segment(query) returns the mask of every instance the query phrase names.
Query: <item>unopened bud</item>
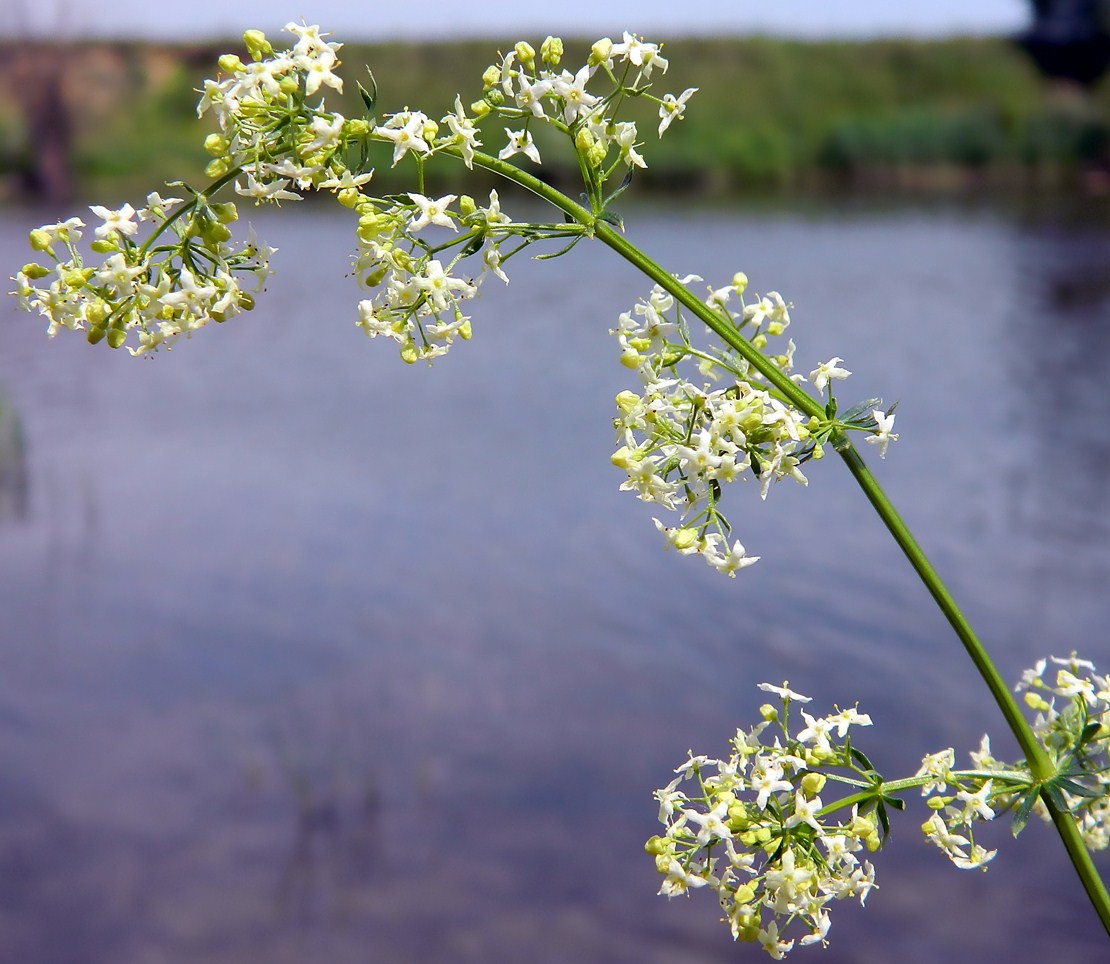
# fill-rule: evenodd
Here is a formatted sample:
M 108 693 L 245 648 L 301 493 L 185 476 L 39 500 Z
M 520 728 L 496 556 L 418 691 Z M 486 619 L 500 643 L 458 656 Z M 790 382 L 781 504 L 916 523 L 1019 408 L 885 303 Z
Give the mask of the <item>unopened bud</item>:
M 236 54 L 225 54 L 219 57 L 218 63 L 220 70 L 228 74 L 233 74 L 244 69 L 241 59 Z
M 553 67 L 558 66 L 562 59 L 564 52 L 564 46 L 562 40 L 559 38 L 548 36 L 543 43 L 540 50 L 542 60 L 547 64 Z
M 534 67 L 535 59 L 535 49 L 525 41 L 518 41 L 514 48 L 518 61 L 522 64 L 530 69 Z
M 610 58 L 613 45 L 612 40 L 608 38 L 602 38 L 593 44 L 588 62 L 592 66 L 597 66 L 608 61 Z
M 49 270 L 43 266 L 33 262 L 23 265 L 20 271 L 25 277 L 31 280 L 37 280 L 49 274 Z
M 273 54 L 273 48 L 262 31 L 255 29 L 249 29 L 243 33 L 243 42 L 251 56 L 257 61 L 261 60 Z
M 826 782 L 826 777 L 820 773 L 812 772 L 806 774 L 802 779 L 801 783 L 802 789 L 807 797 L 811 797 L 816 795 L 821 792 Z
M 107 334 L 107 341 L 110 348 L 117 349 L 123 346 L 127 338 L 127 331 L 121 328 L 111 328 Z
M 215 132 L 210 134 L 205 138 L 204 145 L 205 151 L 215 157 L 220 157 L 227 154 L 230 147 L 230 140 L 225 136 Z

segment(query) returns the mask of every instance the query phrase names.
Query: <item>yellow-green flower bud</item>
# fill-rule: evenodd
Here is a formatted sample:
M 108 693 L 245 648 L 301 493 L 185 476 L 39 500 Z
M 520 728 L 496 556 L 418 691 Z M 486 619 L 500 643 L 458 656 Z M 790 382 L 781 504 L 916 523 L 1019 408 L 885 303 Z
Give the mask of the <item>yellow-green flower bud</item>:
M 746 904 L 751 902 L 755 897 L 755 888 L 750 884 L 746 883 L 738 886 L 734 894 L 734 899 L 737 904 Z
M 484 100 L 473 102 L 470 106 L 471 113 L 475 114 L 475 119 L 480 119 L 490 113 L 492 109 L 491 104 Z
M 205 171 L 206 176 L 213 179 L 219 178 L 228 173 L 231 169 L 231 161 L 226 157 L 215 158 L 206 166 Z
M 87 330 L 86 338 L 88 343 L 94 345 L 100 342 L 105 336 L 107 330 L 103 327 L 94 327 Z
M 601 167 L 608 152 L 608 147 L 606 143 L 602 141 L 597 141 L 585 155 L 586 163 L 590 168 L 597 169 Z
M 344 127 L 345 134 L 355 137 L 365 137 L 370 131 L 370 124 L 364 119 L 350 119 L 345 122 Z
M 32 262 L 24 265 L 19 271 L 26 277 L 31 280 L 37 280 L 49 274 L 49 270 L 43 266 Z
M 637 394 L 629 390 L 624 390 L 617 394 L 615 401 L 619 409 L 626 414 L 634 410 L 639 404 L 641 400 Z
M 109 238 L 99 239 L 94 240 L 89 246 L 94 252 L 104 254 L 119 251 L 119 245 L 117 239 L 114 236 Z
M 107 331 L 107 338 L 108 344 L 112 349 L 117 349 L 123 346 L 127 338 L 127 332 L 122 328 L 113 328 Z
M 382 282 L 388 269 L 387 265 L 379 265 L 375 270 L 366 276 L 365 282 L 368 287 L 375 287 Z
M 225 54 L 219 57 L 218 63 L 220 70 L 228 74 L 233 74 L 245 69 L 241 60 L 236 54 Z
M 407 364 L 413 364 L 419 360 L 419 354 L 414 344 L 410 341 L 401 349 L 400 356 L 402 360 Z
M 749 284 L 747 274 L 743 272 L 737 272 L 732 279 L 732 286 L 738 295 L 743 295 L 743 294 Z
M 619 360 L 620 364 L 629 369 L 635 369 L 639 367 L 643 360 L 642 356 L 634 350 L 628 350 L 621 353 Z
M 495 108 L 501 106 L 504 102 L 505 98 L 504 94 L 500 88 L 495 87 L 485 92 L 483 100 L 488 104 L 490 108 Z M 474 114 L 479 112 L 473 107 Z
M 210 134 L 205 138 L 204 145 L 205 151 L 215 157 L 220 157 L 228 153 L 231 143 L 227 137 L 221 134 L 215 132 Z
M 464 217 L 474 213 L 477 209 L 476 203 L 472 197 L 464 194 L 460 197 L 458 202 L 460 214 Z
M 343 206 L 349 208 L 355 208 L 359 203 L 362 197 L 357 188 L 347 188 L 340 191 L 337 196 L 339 203 Z
M 47 251 L 51 250 L 51 237 L 50 233 L 40 228 L 35 228 L 29 234 L 29 241 L 32 248 L 38 251 Z
M 85 316 L 89 323 L 95 327 L 104 327 L 109 315 L 109 310 L 107 305 L 102 301 L 97 301 L 88 305 L 86 309 Z
M 665 875 L 669 873 L 670 863 L 670 856 L 667 854 L 658 854 L 655 858 L 655 863 L 658 873 Z
M 681 550 L 692 548 L 698 542 L 699 538 L 697 530 L 689 527 L 685 527 L 676 530 L 671 540 L 676 549 Z
M 238 299 L 239 306 L 242 310 L 247 311 L 253 310 L 255 306 L 255 300 L 251 294 L 247 292 L 240 292 Z
M 616 467 L 627 470 L 631 468 L 636 462 L 640 461 L 639 454 L 636 450 L 629 449 L 628 446 L 622 446 L 610 456 L 611 463 Z
M 592 45 L 588 63 L 592 66 L 597 66 L 609 60 L 613 45 L 612 40 L 608 38 L 602 38 Z
M 938 811 L 944 808 L 948 804 L 943 798 L 935 797 L 930 797 L 926 803 L 927 807 L 933 810 Z
M 764 333 L 760 332 L 751 339 L 751 343 L 759 350 L 761 350 L 767 346 L 767 338 Z
M 535 49 L 525 41 L 518 41 L 514 48 L 518 61 L 522 64 L 530 69 L 534 67 L 535 59 Z
M 777 321 L 768 322 L 767 333 L 772 336 L 778 336 L 782 334 L 786 327 L 784 323 Z
M 810 772 L 803 777 L 801 783 L 802 790 L 807 797 L 812 797 L 820 793 L 826 782 L 826 778 L 824 774 L 814 772 Z
M 280 91 L 288 96 L 296 93 L 300 86 L 300 82 L 299 77 L 295 74 L 288 74 L 280 80 L 278 86 Z
M 225 225 L 217 221 L 208 220 L 200 227 L 200 232 L 203 239 L 211 245 L 227 242 L 232 236 L 230 229 Z
M 465 320 L 457 330 L 460 338 L 467 341 L 471 340 L 473 332 L 471 323 L 469 319 Z
M 541 46 L 540 52 L 542 60 L 547 64 L 553 67 L 558 66 L 561 62 L 564 52 L 564 48 L 563 41 L 559 38 L 548 36 Z
M 1038 694 L 1029 691 L 1024 695 L 1024 700 L 1029 707 L 1037 711 L 1043 712 L 1051 709 L 1050 704 L 1046 701 Z
M 777 708 L 770 704 L 763 704 L 759 710 L 761 718 L 767 722 L 773 722 L 777 719 L 779 714 Z
M 649 854 L 659 856 L 667 851 L 667 843 L 662 837 L 655 835 L 650 838 L 645 844 L 645 851 Z
M 439 129 L 438 123 L 430 118 L 425 121 L 422 130 L 423 137 L 425 141 L 430 141 L 434 139 L 438 133 Z
M 252 58 L 258 61 L 272 55 L 275 51 L 262 30 L 250 29 L 243 33 L 243 42 Z
M 87 283 L 95 273 L 94 269 L 72 269 L 63 272 L 62 277 L 64 283 L 69 287 L 75 289 L 85 287 Z
M 741 804 L 737 803 L 728 808 L 728 820 L 729 828 L 734 832 L 740 832 L 746 830 L 750 825 L 750 820 L 745 807 Z
M 238 218 L 238 214 L 235 202 L 218 202 L 210 205 L 211 211 L 222 224 L 229 224 L 235 222 Z
M 492 88 L 498 86 L 501 80 L 501 70 L 495 65 L 491 65 L 483 72 L 482 79 L 484 88 Z

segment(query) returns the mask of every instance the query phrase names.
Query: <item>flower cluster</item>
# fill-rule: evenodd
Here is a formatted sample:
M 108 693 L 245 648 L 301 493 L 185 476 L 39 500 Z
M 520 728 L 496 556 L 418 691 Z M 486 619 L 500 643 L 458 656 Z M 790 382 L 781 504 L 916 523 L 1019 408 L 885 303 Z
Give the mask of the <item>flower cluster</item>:
M 537 121 L 551 124 L 572 137 L 589 180 L 601 184 L 620 166 L 645 168 L 635 121 L 616 121 L 616 111 L 627 97 L 643 98 L 659 105 L 659 137 L 674 121 L 682 118 L 686 103 L 697 89 L 687 89 L 679 95 L 665 94 L 661 99 L 650 92 L 650 77 L 667 72 L 668 62 L 658 45 L 626 31 L 619 43 L 605 37 L 592 45 L 587 62 L 573 72 L 563 66 L 564 46 L 561 39 L 548 36 L 538 51 L 522 40 L 484 73 L 484 99 L 473 106 L 480 115 L 491 114 L 522 125 L 517 129 L 506 127 L 507 144 L 498 155 L 503 160 L 519 153 L 538 164 L 542 161 L 530 128 Z M 610 81 L 612 88 L 602 94 L 586 88 L 599 72 Z
M 886 822 L 884 798 L 865 793 L 825 805 L 820 794 L 834 781 L 854 787 L 875 788 L 882 784 L 865 757 L 851 745 L 850 728 L 871 725 L 870 717 L 851 708 L 817 718 L 802 710 L 803 728 L 790 732 L 790 705 L 811 700 L 787 688 L 764 683 L 759 688 L 779 696 L 781 709 L 767 703 L 760 710 L 764 721 L 749 731 L 738 730 L 726 760 L 693 755 L 674 771 L 678 776 L 655 794 L 665 832 L 650 839 L 646 846 L 664 880 L 659 894 L 671 897 L 704 887 L 715 890 L 735 940 L 759 943 L 774 959 L 780 959 L 796 944 L 827 943 L 830 901 L 857 897 L 863 905 L 874 884 L 874 866 L 858 854 L 878 849 Z M 798 938 L 799 925 L 808 931 Z
M 611 460 L 629 476 L 620 488 L 636 492 L 639 498 L 680 513 L 683 522 L 676 527 L 654 520 L 669 544 L 684 554 L 700 554 L 713 568 L 730 575 L 756 561 L 738 540 L 728 544 L 731 528 L 719 507 L 723 483 L 749 478 L 758 479 L 763 499 L 772 483 L 788 478 L 807 486 L 802 464 L 822 457 L 824 442 L 834 429 L 862 429 L 885 450 L 894 418 L 867 403 L 833 421 L 808 417 L 775 391 L 734 348 L 720 343 L 705 349 L 694 346 L 674 297 L 657 285 L 646 299 L 621 315 L 613 332 L 620 344 L 622 364 L 637 371 L 642 383 L 641 392 L 623 391 L 617 397 L 617 449 Z M 765 351 L 771 338 L 782 336 L 790 322 L 789 306 L 776 291 L 746 303 L 747 276 L 738 272 L 728 285 L 710 291 L 703 301 L 758 350 Z M 832 393 L 831 382 L 849 376 L 835 357 L 809 374 L 817 388 Z M 789 338 L 780 353 L 768 357 L 785 376 L 792 373 L 795 344 Z M 678 279 L 683 285 L 702 279 L 692 275 Z M 806 381 L 803 375 L 791 375 L 793 381 Z M 739 308 L 729 307 L 734 296 Z
M 34 229 L 30 235 L 31 248 L 53 261 L 52 269 L 35 262 L 26 264 L 14 278 L 21 306 L 49 318 L 48 333 L 52 338 L 60 329 L 83 330 L 90 344 L 105 341 L 111 348 L 123 347 L 135 330 L 138 343 L 126 347 L 135 356 L 172 343 L 182 334 L 189 335 L 211 321 L 222 322 L 254 305 L 253 294 L 242 286 L 239 275 L 253 275 L 255 291 L 261 287 L 269 273 L 273 249 L 256 239 L 252 231 L 245 243 L 231 244 L 228 225 L 238 218 L 234 203 L 211 203 L 201 194 L 186 202 L 152 193 L 138 211 L 127 203 L 116 211 L 94 205 L 92 210 L 103 222 L 95 228 L 91 249 L 105 258 L 99 263 L 88 263 L 78 244 L 87 225 L 77 217 Z M 141 246 L 133 240 L 144 220 L 157 226 Z M 169 227 L 172 241 L 156 242 Z M 172 215 L 166 211 L 174 205 L 180 205 Z
M 922 791 L 934 813 L 922 828 L 928 840 L 944 851 L 961 868 L 984 866 L 996 854 L 974 843 L 974 824 L 1013 810 L 1015 835 L 1023 828 L 1030 813 L 1050 819 L 1040 795 L 1046 792 L 1059 810 L 1072 813 L 1089 849 L 1105 849 L 1110 843 L 1110 678 L 1096 673 L 1093 664 L 1074 655 L 1040 660 L 1032 669 L 1026 670 L 1016 689 L 1025 692 L 1025 703 L 1036 712 L 1032 727 L 1053 768 L 1054 777 L 1041 783 L 1035 780 L 1026 761 L 1006 765 L 992 756 L 989 737 L 983 736 L 978 752 L 971 752 L 972 770 L 955 772 L 952 748 L 926 757 L 917 775 L 925 779 Z M 1052 681 L 1043 678 L 1050 662 L 1058 667 Z

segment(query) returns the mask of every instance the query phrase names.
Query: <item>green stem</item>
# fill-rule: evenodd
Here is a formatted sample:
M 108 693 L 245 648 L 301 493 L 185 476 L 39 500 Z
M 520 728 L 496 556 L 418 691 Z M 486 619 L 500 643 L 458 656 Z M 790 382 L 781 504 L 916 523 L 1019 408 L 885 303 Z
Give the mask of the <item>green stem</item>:
M 835 438 L 837 451 L 955 632 L 989 690 L 1021 748 L 1035 780 L 1044 782 L 1055 776 L 1055 770 L 987 652 L 939 576 L 848 438 Z M 499 159 L 475 151 L 475 163 L 514 182 L 547 201 L 579 223 L 669 293 L 754 367 L 782 395 L 801 412 L 824 420 L 825 408 L 801 389 L 736 331 L 733 325 L 690 292 L 685 286 L 631 243 L 613 227 L 553 187 Z M 1040 796 L 1050 814 L 1071 861 L 1107 933 L 1110 934 L 1110 899 L 1072 815 L 1057 808 L 1043 788 Z

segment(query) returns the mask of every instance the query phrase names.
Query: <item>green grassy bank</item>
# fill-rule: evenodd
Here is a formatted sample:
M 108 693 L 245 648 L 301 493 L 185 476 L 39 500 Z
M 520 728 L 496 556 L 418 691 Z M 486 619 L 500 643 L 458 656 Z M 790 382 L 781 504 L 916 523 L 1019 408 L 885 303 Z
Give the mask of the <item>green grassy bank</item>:
M 699 87 L 683 122 L 675 125 L 661 143 L 655 141 L 652 105 L 637 104 L 649 167 L 636 186 L 740 192 L 781 188 L 940 189 L 964 185 L 1082 187 L 1110 172 L 1110 81 L 1087 93 L 1065 90 L 1042 79 L 1021 51 L 1004 39 L 957 39 L 930 41 L 808 42 L 748 38 L 675 41 L 664 46 L 672 67 L 656 84 L 655 93 Z M 127 90 L 106 107 L 76 107 L 75 153 L 82 192 L 153 186 L 165 177 L 198 177 L 205 159 L 199 147 L 204 131 L 194 117 L 195 89 L 226 45 L 209 50 L 161 48 L 161 69 L 142 68 L 143 57 L 133 50 Z M 370 64 L 378 83 L 383 113 L 412 105 L 438 116 L 449 108 L 457 90 L 468 104 L 481 92 L 480 74 L 506 39 L 438 45 L 347 45 L 342 52 L 348 90 L 335 107 L 354 116 L 362 112 L 353 84 Z M 0 113 L 0 163 L 10 171 L 28 162 L 17 109 L 10 103 Z M 567 64 L 581 63 L 587 45 L 568 42 Z M 440 183 L 448 187 L 456 175 L 447 169 Z

